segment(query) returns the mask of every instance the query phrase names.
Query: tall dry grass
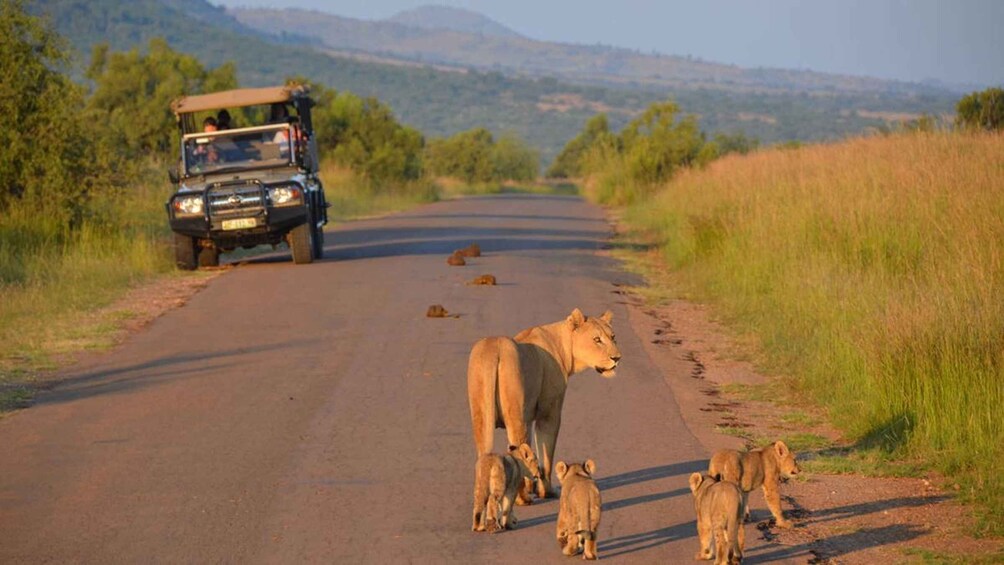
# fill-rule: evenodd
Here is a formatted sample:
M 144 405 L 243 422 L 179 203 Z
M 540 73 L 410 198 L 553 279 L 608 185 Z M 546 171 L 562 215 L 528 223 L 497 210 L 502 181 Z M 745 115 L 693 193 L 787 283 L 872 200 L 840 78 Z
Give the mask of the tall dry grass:
M 742 329 L 760 337 L 769 369 L 792 376 L 795 383 L 827 408 L 832 420 L 862 444 L 925 460 L 941 471 L 959 479 L 969 497 L 984 503 L 986 528 L 1000 532 L 1004 521 L 1004 203 L 1004 136 L 937 133 L 854 139 L 837 144 L 761 151 L 751 155 L 726 157 L 704 169 L 683 172 L 651 198 L 629 210 L 629 221 L 657 235 L 668 261 L 688 291 L 716 304 Z
M 0 214 L 0 385 L 18 377 L 10 372 L 47 366 L 53 354 L 89 347 L 101 342 L 99 334 L 111 328 L 97 327 L 108 322 L 93 319 L 88 315 L 117 298 L 129 287 L 154 275 L 172 271 L 173 263 L 169 246 L 169 233 L 163 207 L 170 189 L 161 169 L 152 163 L 134 188 L 106 194 L 93 195 L 79 225 L 70 227 L 36 207 L 15 204 Z
M 392 185 L 376 185 L 351 169 L 329 161 L 322 162 L 319 175 L 324 185 L 326 197 L 330 204 L 329 215 L 333 220 L 345 219 L 403 210 L 423 203 L 432 202 L 438 199 L 437 187 L 433 181 L 425 178 L 412 181 L 402 181 Z

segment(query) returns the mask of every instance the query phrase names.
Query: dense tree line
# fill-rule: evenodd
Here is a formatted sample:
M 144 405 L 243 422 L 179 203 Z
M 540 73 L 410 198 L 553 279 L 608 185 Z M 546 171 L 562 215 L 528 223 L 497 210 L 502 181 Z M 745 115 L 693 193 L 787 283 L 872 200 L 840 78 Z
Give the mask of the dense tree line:
M 528 181 L 537 177 L 539 166 L 539 158 L 536 152 L 520 140 L 511 136 L 504 136 L 496 141 L 490 131 L 484 128 L 477 128 L 446 138 L 432 140 L 426 150 L 427 169 L 430 175 L 453 177 L 469 183 L 484 183 L 510 181 Z

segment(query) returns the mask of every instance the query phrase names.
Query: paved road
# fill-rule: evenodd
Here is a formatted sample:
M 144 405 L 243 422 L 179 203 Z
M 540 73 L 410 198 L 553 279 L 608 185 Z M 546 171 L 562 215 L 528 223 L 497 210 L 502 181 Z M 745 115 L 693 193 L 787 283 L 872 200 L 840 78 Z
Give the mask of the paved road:
M 328 233 L 327 259 L 309 266 L 293 266 L 282 253 L 236 268 L 113 352 L 69 372 L 67 383 L 40 397 L 37 406 L 0 422 L 0 562 L 457 563 L 566 563 L 554 541 L 555 500 L 517 509 L 520 528 L 496 536 L 469 531 L 474 454 L 466 397 L 465 369 L 468 349 L 479 336 L 508 334 L 563 318 L 576 306 L 593 315 L 611 308 L 623 355 L 617 378 L 607 380 L 590 371 L 572 377 L 557 449 L 557 459 L 596 459 L 604 504 L 599 546 L 601 558 L 634 563 L 688 563 L 697 549 L 692 502 L 686 481 L 689 473 L 704 468 L 707 454 L 680 419 L 674 398 L 629 325 L 611 284 L 631 279 L 597 252 L 609 230 L 600 210 L 572 197 L 504 195 L 438 203 L 388 218 L 347 223 Z M 462 268 L 446 266 L 446 254 L 476 240 L 486 254 Z M 424 310 L 435 302 L 462 316 L 458 319 L 426 319 Z M 496 275 L 500 287 L 468 287 L 464 282 L 484 272 Z M 757 530 L 747 525 L 751 546 Z

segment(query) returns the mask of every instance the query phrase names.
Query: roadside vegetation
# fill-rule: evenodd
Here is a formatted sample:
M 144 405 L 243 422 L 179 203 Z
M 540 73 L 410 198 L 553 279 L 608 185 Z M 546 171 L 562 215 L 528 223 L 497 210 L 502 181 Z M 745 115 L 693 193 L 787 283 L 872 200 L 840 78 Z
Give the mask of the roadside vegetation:
M 608 131 L 602 118 L 591 120 L 554 163 L 581 178 L 587 195 L 598 203 L 626 205 L 626 223 L 656 246 L 679 294 L 713 304 L 739 332 L 756 337 L 764 368 L 816 402 L 853 443 L 855 453 L 912 461 L 945 474 L 982 513 L 981 531 L 1001 534 L 1004 528 L 1004 424 L 998 414 L 1004 402 L 1004 138 L 993 124 L 999 104 L 995 89 L 962 99 L 957 129 L 941 128 L 929 117 L 896 132 L 822 145 L 798 145 L 756 149 L 738 138 L 705 142 L 688 118 L 679 118 L 673 105 L 652 108 L 617 135 Z M 734 146 L 733 155 L 722 156 L 726 140 Z
M 132 287 L 157 276 L 194 276 L 175 273 L 164 206 L 172 190 L 165 171 L 175 152 L 177 128 L 168 103 L 178 96 L 240 87 L 233 63 L 209 69 L 192 56 L 175 51 L 163 39 L 153 38 L 145 49 L 116 53 L 103 44 L 95 45 L 85 69 L 74 69 L 66 43 L 40 20 L 27 13 L 19 1 L 0 1 L 0 64 L 0 112 L 12 122 L 0 130 L 0 412 L 30 397 L 29 383 L 37 371 L 53 366 L 55 355 L 109 345 L 101 336 L 113 332 L 121 320 L 93 316 Z M 451 193 L 500 190 L 507 179 L 534 179 L 537 175 L 537 156 L 516 138 L 486 139 L 487 155 L 477 154 L 479 166 L 486 166 L 491 174 L 471 179 L 451 169 L 429 174 L 425 165 L 431 147 L 438 148 L 434 157 L 467 167 L 467 144 L 425 139 L 421 132 L 399 123 L 391 109 L 381 101 L 312 84 L 316 104 L 314 116 L 322 152 L 321 174 L 336 220 L 398 210 L 440 198 L 439 182 L 451 183 Z M 235 111 L 235 124 L 251 123 L 252 117 Z M 86 84 L 73 81 L 72 76 L 86 77 Z M 462 180 L 440 179 L 438 175 L 456 176 Z

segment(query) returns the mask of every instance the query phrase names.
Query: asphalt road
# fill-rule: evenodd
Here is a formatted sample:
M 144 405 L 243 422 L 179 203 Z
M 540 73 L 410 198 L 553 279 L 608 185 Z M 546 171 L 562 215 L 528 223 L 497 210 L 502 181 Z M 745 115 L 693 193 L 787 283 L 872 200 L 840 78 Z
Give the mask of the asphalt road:
M 569 563 L 555 543 L 556 500 L 517 508 L 518 529 L 495 535 L 470 532 L 474 455 L 466 396 L 466 361 L 472 342 L 485 335 L 511 335 L 524 328 L 565 318 L 575 306 L 592 316 L 611 308 L 623 357 L 616 379 L 604 379 L 591 370 L 571 377 L 556 459 L 595 459 L 604 507 L 599 536 L 600 558 L 625 563 L 690 563 L 698 545 L 687 475 L 706 468 L 707 453 L 680 419 L 675 399 L 629 324 L 613 284 L 633 281 L 599 251 L 610 230 L 600 210 L 573 197 L 506 195 L 441 202 L 387 218 L 350 222 L 328 232 L 325 260 L 311 265 L 293 266 L 285 252 L 254 261 L 216 279 L 185 306 L 170 312 L 115 350 L 67 372 L 65 384 L 40 396 L 35 406 L 0 422 L 0 562 L 453 563 Z M 447 266 L 447 253 L 477 241 L 485 254 L 463 267 Z M 424 311 L 437 302 L 461 317 L 429 320 Z M 498 287 L 467 286 L 465 282 L 483 273 L 497 276 Z M 756 562 L 757 531 L 747 524 L 749 562 Z

